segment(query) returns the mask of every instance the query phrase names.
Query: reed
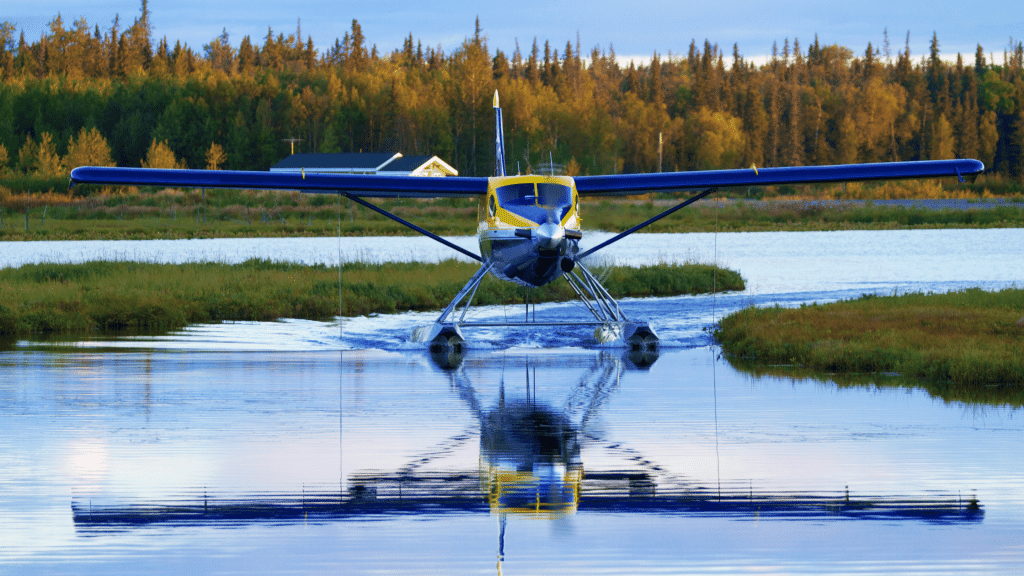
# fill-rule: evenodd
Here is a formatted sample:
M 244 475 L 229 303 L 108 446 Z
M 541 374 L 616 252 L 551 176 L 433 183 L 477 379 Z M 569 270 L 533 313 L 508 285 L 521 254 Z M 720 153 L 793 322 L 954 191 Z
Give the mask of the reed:
M 0 270 L 0 335 L 15 335 L 164 332 L 191 324 L 236 320 L 273 320 L 281 318 L 327 319 L 338 315 L 351 316 L 443 308 L 480 266 L 453 260 L 433 264 L 417 263 L 372 264 L 359 262 L 342 264 L 340 288 L 338 268 L 256 260 L 234 265 L 218 263 L 169 264 L 99 261 L 76 264 L 45 263 Z M 734 271 L 696 264 L 676 265 L 657 264 L 649 267 L 597 269 L 610 292 L 618 296 L 655 296 L 711 292 L 713 284 L 719 291 L 743 290 L 743 279 Z M 563 281 L 530 291 L 489 277 L 480 286 L 474 302 L 481 305 L 521 303 L 527 296 L 531 302 L 566 301 L 576 296 Z
M 885 296 L 865 295 L 858 299 L 823 305 L 807 305 L 796 308 L 747 308 L 724 318 L 714 333 L 728 355 L 754 360 L 761 365 L 790 364 L 832 373 L 890 373 L 958 387 L 998 384 L 1022 385 L 1024 381 L 1024 290 L 1014 288 L 993 292 L 969 289 L 942 294 L 912 294 Z

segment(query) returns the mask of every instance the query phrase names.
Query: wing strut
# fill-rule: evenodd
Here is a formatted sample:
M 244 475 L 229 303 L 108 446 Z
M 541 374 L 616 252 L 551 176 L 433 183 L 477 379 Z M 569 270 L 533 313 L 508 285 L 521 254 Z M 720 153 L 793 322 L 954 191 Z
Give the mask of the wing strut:
M 677 205 L 651 218 L 646 221 L 631 228 L 602 243 L 597 246 L 586 251 L 576 257 L 577 261 L 581 260 L 587 256 L 659 220 L 699 200 L 718 190 L 713 187 L 705 190 L 697 194 Z
M 483 262 L 482 257 L 467 250 L 445 239 L 403 219 L 358 197 L 346 192 L 341 192 L 341 194 L 351 200 L 401 224 L 457 251 L 478 261 Z

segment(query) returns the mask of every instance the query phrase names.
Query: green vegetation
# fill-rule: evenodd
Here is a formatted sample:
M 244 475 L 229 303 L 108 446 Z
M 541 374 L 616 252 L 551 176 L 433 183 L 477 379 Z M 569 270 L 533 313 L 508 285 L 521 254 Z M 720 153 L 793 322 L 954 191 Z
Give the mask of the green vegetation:
M 101 195 L 79 198 L 56 195 L 0 199 L 0 241 L 317 236 L 414 235 L 412 231 L 391 220 L 345 200 L 340 206 L 336 196 L 277 192 L 168 190 L 130 195 Z M 1024 206 L 1008 206 L 962 210 L 937 210 L 865 204 L 809 204 L 800 200 L 756 201 L 724 199 L 720 202 L 706 200 L 655 223 L 646 232 L 784 231 L 916 228 L 957 228 L 1024 227 Z M 474 235 L 477 227 L 477 203 L 473 200 L 443 198 L 431 200 L 380 200 L 379 205 L 440 235 Z M 671 206 L 673 199 L 646 200 L 617 199 L 584 201 L 582 208 L 584 228 L 620 232 Z
M 338 268 L 252 260 L 236 265 L 205 263 L 179 265 L 99 261 L 77 264 L 34 264 L 0 271 L 0 335 L 25 335 L 152 332 L 174 330 L 190 324 L 234 320 L 272 320 L 280 318 L 328 319 L 339 314 L 346 316 L 444 308 L 479 266 L 451 260 L 435 264 L 409 263 L 376 264 L 350 263 L 342 265 L 340 290 Z M 719 291 L 742 290 L 745 285 L 738 273 L 702 264 L 597 269 L 610 293 L 620 296 L 661 296 L 710 292 L 714 283 Z M 473 302 L 480 305 L 522 303 L 525 289 L 488 277 L 481 285 Z M 557 282 L 529 292 L 530 301 L 563 301 L 575 298 L 566 282 Z
M 969 289 L 945 294 L 912 294 L 884 297 L 867 295 L 855 300 L 796 308 L 747 308 L 723 319 L 715 335 L 729 355 L 755 361 L 760 365 L 789 364 L 829 373 L 897 373 L 905 377 L 924 379 L 953 395 L 965 387 L 999 384 L 1024 385 L 1024 289 L 1007 289 L 997 292 Z
M 753 202 L 734 200 L 725 200 L 719 203 L 708 201 L 687 208 L 653 224 L 643 231 L 664 233 L 675 232 L 804 231 L 905 229 L 912 228 L 991 228 L 1024 226 L 1024 207 L 1008 206 L 962 210 L 949 209 L 937 210 L 922 208 L 876 205 L 869 203 L 858 205 L 836 203 L 828 205 L 786 200 Z M 584 227 L 613 231 L 619 231 L 653 216 L 672 205 L 667 201 L 648 202 L 604 201 L 582 206 Z
M 1024 43 L 1012 40 L 1000 59 L 988 57 L 984 46 L 955 64 L 942 57 L 936 35 L 927 54 L 913 56 L 907 46 L 883 60 L 872 46 L 848 47 L 785 38 L 778 53 L 760 67 L 745 59 L 736 44 L 728 57 L 717 44 L 692 42 L 686 55 L 654 55 L 647 65 L 620 67 L 613 51 L 549 41 L 522 47 L 490 47 L 480 26 L 456 47 L 424 47 L 410 34 L 401 47 L 380 53 L 356 21 L 332 46 L 314 46 L 312 39 L 268 30 L 265 38 L 212 38 L 201 50 L 151 33 L 161 17 L 144 3 L 131 25 L 100 28 L 81 19 L 67 23 L 57 14 L 40 36 L 0 21 L 0 187 L 16 194 L 58 189 L 71 168 L 82 165 L 146 166 L 265 170 L 290 152 L 283 139 L 300 139 L 295 152 L 397 152 L 440 156 L 467 177 L 492 173 L 492 152 L 484 143 L 494 141 L 490 98 L 498 89 L 505 109 L 507 157 L 525 172 L 538 170 L 552 157 L 569 175 L 841 163 L 969 157 L 980 159 L 1001 181 L 991 194 L 1020 193 L 1024 172 Z
M 81 198 L 53 195 L 30 200 L 24 196 L 0 202 L 0 240 L 55 240 L 250 237 L 401 235 L 416 234 L 397 223 L 348 201 L 339 204 L 337 196 L 301 194 L 297 192 L 258 192 L 231 190 L 200 191 L 163 190 L 132 195 L 100 195 Z M 382 201 L 382 206 L 437 233 L 445 235 L 475 234 L 477 222 L 477 204 L 475 200 L 441 198 L 428 201 L 408 199 Z

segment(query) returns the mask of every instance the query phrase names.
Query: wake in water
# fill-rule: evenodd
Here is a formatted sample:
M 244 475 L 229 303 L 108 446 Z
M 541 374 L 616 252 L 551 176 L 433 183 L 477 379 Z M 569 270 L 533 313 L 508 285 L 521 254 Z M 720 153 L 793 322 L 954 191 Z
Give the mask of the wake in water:
M 107 338 L 76 342 L 72 346 L 91 348 L 123 348 L 210 351 L 318 351 L 374 349 L 391 351 L 424 350 L 424 344 L 412 341 L 412 333 L 418 327 L 431 325 L 437 318 L 438 311 L 429 311 L 342 318 L 327 322 L 287 319 L 275 322 L 233 322 L 194 325 L 167 335 Z M 711 345 L 713 324 L 722 316 L 752 303 L 759 304 L 758 299 L 741 294 L 718 294 L 713 318 L 711 296 L 684 296 L 665 298 L 627 298 L 619 301 L 628 318 L 649 320 L 665 348 L 690 348 Z M 534 327 L 464 327 L 467 347 L 471 350 L 615 348 L 623 344 L 599 344 L 594 337 L 594 326 L 538 326 Z M 529 319 L 540 321 L 590 320 L 593 316 L 578 302 L 530 305 Z M 465 319 L 476 321 L 524 321 L 525 306 L 485 306 L 472 308 Z
M 354 350 L 421 351 L 425 345 L 411 340 L 415 328 L 431 325 L 438 318 L 438 310 L 340 318 L 326 322 L 286 319 L 275 322 L 233 322 L 194 325 L 163 336 L 101 337 L 75 342 L 51 342 L 41 345 L 70 346 L 78 348 L 149 349 L 202 351 L 321 351 Z M 709 295 L 656 298 L 626 298 L 619 300 L 620 307 L 630 319 L 647 320 L 659 337 L 661 348 L 691 348 L 714 345 L 713 330 L 723 317 L 748 306 L 795 306 L 854 298 L 866 293 L 886 295 L 914 291 L 925 292 L 932 291 L 943 292 L 980 283 L 905 283 L 898 287 L 862 283 L 842 290 L 788 292 L 773 294 L 744 292 Z M 471 350 L 623 348 L 622 344 L 598 344 L 592 326 L 538 326 L 534 327 L 464 327 L 467 348 Z M 591 316 L 580 302 L 531 304 L 529 317 L 538 321 L 591 320 Z M 482 321 L 524 321 L 525 306 L 517 305 L 472 307 L 465 320 Z M 980 282 L 985 289 L 999 289 L 1002 285 Z M 20 342 L 20 346 L 40 346 L 35 342 Z

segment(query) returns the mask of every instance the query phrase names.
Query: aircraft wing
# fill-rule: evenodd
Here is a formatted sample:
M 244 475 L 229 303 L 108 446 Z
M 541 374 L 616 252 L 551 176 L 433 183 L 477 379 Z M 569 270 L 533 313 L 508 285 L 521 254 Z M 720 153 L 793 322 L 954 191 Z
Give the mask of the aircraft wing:
M 317 193 L 345 193 L 362 197 L 474 197 L 486 194 L 488 178 L 458 177 L 388 176 L 376 175 L 244 171 L 93 167 L 78 167 L 71 172 L 71 185 L 84 184 L 147 186 L 162 186 L 182 188 L 214 188 L 292 190 Z
M 628 195 L 659 191 L 795 184 L 945 177 L 959 177 L 962 181 L 965 177 L 977 175 L 985 169 L 982 162 L 970 159 L 954 160 L 917 161 L 882 163 L 745 169 L 590 176 L 578 176 L 574 178 L 578 192 L 584 196 L 617 195 Z

